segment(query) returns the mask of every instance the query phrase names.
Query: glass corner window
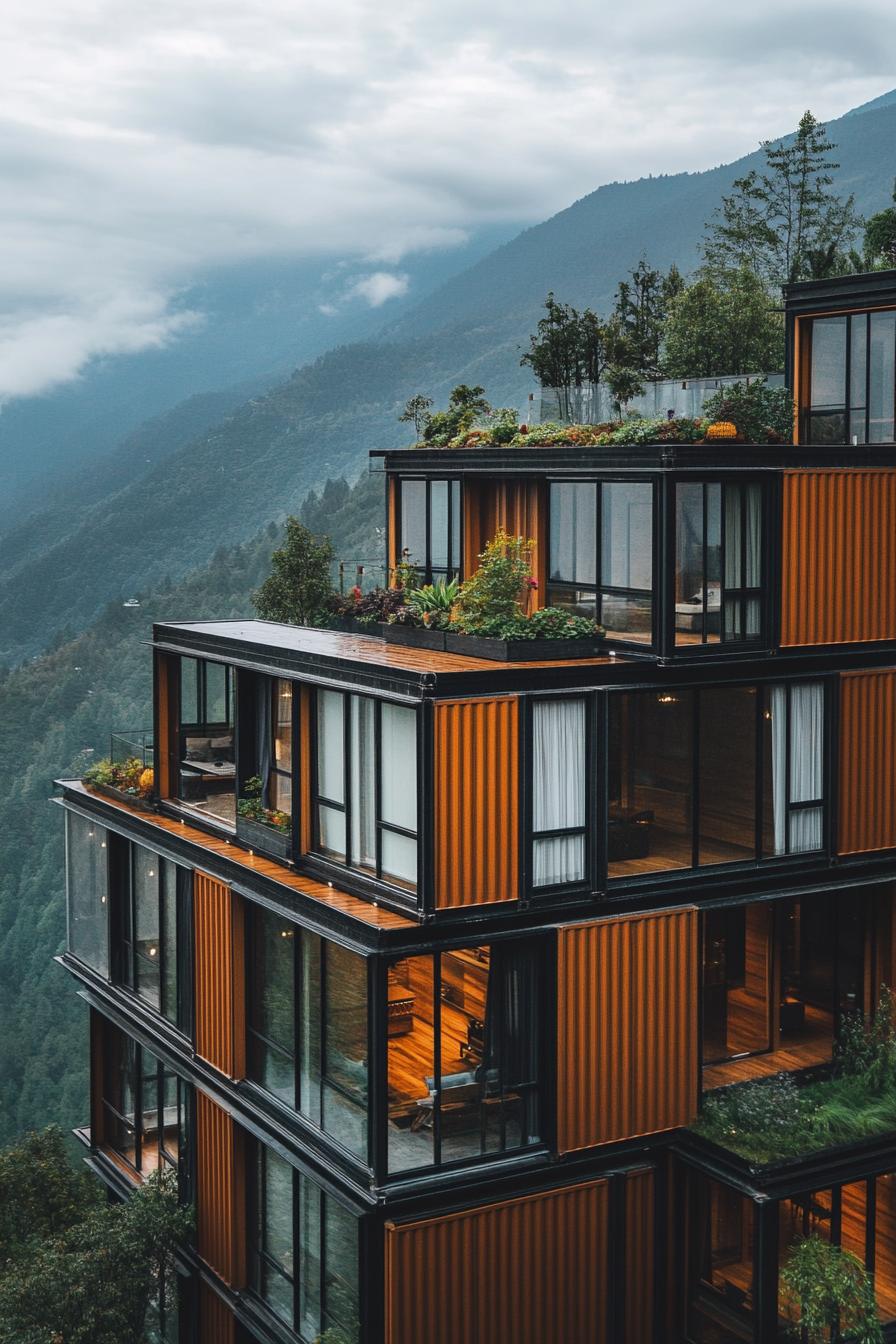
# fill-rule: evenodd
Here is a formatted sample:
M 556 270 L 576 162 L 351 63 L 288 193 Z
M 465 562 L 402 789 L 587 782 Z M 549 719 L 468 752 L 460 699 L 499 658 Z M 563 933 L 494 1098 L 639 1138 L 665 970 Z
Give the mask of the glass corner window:
M 548 602 L 601 622 L 609 638 L 649 645 L 653 639 L 653 484 L 641 481 L 563 482 L 550 482 L 548 565 Z
M 400 484 L 400 501 L 399 550 L 419 571 L 423 582 L 432 583 L 459 575 L 461 571 L 461 489 L 459 480 L 403 479 Z
M 192 872 L 142 845 L 119 839 L 114 846 L 112 870 L 112 924 L 114 944 L 113 974 L 116 982 L 128 986 L 144 1003 L 168 1019 L 178 1029 L 188 1035 L 192 1024 Z
M 680 647 L 761 642 L 764 623 L 763 562 L 763 493 L 759 482 L 681 482 L 675 489 L 675 539 L 674 616 L 675 644 Z
M 71 954 L 104 977 L 109 975 L 109 835 L 106 829 L 89 819 L 72 812 L 66 812 L 67 947 Z
M 808 349 L 808 384 L 801 397 L 801 437 L 804 442 L 823 445 L 840 444 L 893 443 L 896 439 L 896 309 L 804 319 L 800 329 Z
M 187 806 L 215 821 L 233 827 L 235 823 L 235 762 L 233 670 L 225 664 L 185 656 L 180 659 L 179 718 L 177 737 L 177 797 Z

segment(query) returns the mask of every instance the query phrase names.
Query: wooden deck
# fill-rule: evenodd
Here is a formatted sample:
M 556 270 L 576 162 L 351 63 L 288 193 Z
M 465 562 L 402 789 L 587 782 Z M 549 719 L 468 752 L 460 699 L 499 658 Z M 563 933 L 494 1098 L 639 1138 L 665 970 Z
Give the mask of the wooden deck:
M 165 634 L 169 631 L 180 639 L 193 634 L 204 643 L 210 639 L 220 638 L 222 645 L 249 644 L 281 652 L 373 665 L 381 669 L 420 673 L 481 673 L 489 671 L 616 664 L 625 661 L 623 654 L 610 658 L 607 654 L 592 658 L 507 662 L 388 643 L 380 638 L 337 631 L 284 625 L 255 620 L 174 624 L 159 626 L 159 642 L 165 644 Z
M 158 829 L 162 833 L 178 835 L 214 855 L 267 878 L 350 918 L 380 929 L 408 929 L 416 927 L 416 922 L 396 912 L 378 907 L 353 895 L 296 873 L 283 865 L 257 855 L 253 855 L 236 844 L 190 825 L 188 821 L 145 811 L 103 794 L 96 793 L 79 781 L 65 781 L 65 788 L 69 793 L 95 797 L 104 804 Z
M 832 1054 L 833 1026 L 831 1015 L 809 1005 L 805 1007 L 806 1029 L 803 1037 L 778 1049 L 707 1067 L 703 1069 L 703 1089 L 709 1090 L 735 1083 L 773 1075 L 782 1072 L 794 1072 L 830 1062 Z

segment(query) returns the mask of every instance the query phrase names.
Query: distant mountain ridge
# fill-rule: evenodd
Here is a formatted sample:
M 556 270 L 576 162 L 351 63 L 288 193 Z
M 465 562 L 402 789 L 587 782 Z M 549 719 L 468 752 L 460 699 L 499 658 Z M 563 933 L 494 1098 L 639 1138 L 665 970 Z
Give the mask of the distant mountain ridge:
M 146 473 L 73 513 L 71 529 L 0 582 L 0 661 L 12 663 L 45 647 L 60 629 L 81 630 L 108 598 L 182 575 L 204 561 L 223 543 L 240 542 L 270 519 L 281 518 L 326 477 L 363 471 L 369 449 L 400 445 L 408 432 L 396 420 L 405 399 L 419 390 L 441 402 L 456 382 L 482 383 L 492 403 L 522 408 L 531 382 L 518 364 L 548 288 L 566 301 L 607 311 L 617 280 L 645 254 L 654 265 L 694 268 L 705 223 L 734 178 L 762 160 L 758 153 L 709 171 L 605 185 L 540 225 L 528 229 L 446 283 L 370 340 L 331 350 L 148 468 Z M 896 164 L 896 93 L 886 104 L 829 124 L 841 164 L 837 185 L 856 194 L 858 209 L 867 214 L 888 204 Z

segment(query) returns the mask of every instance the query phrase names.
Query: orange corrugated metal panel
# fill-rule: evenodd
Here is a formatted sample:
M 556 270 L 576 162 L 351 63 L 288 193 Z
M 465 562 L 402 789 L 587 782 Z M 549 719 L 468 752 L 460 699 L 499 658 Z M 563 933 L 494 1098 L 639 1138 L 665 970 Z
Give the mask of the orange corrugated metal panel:
M 784 472 L 783 487 L 782 582 L 781 646 L 809 646 L 885 640 L 896 637 L 896 470 L 881 468 Z
M 387 581 L 391 579 L 391 575 L 398 562 L 399 529 L 397 504 L 398 496 L 398 478 L 390 475 L 387 480 L 386 491 L 387 524 L 386 539 L 386 560 L 388 572 Z
M 196 1174 L 197 1250 L 200 1257 L 231 1287 L 242 1287 L 245 1280 L 245 1180 L 243 1144 L 232 1117 L 198 1089 L 196 1095 Z
M 544 599 L 547 565 L 547 485 L 545 481 L 522 479 L 485 479 L 464 483 L 464 575 L 469 576 L 477 569 L 478 556 L 501 527 L 512 536 L 522 536 L 533 541 L 532 572 L 539 585 L 531 596 L 532 609 L 541 605 Z
M 205 1280 L 200 1280 L 199 1309 L 199 1344 L 234 1344 L 235 1336 L 235 1318 L 227 1305 L 210 1286 Z
M 242 904 L 227 885 L 197 870 L 194 875 L 194 923 L 195 1039 L 196 1051 L 205 1060 L 230 1077 L 242 1077 L 244 1031 L 243 1008 Z
M 654 1190 L 655 1176 L 653 1168 L 645 1168 L 627 1173 L 625 1180 L 625 1301 L 624 1334 L 626 1344 L 644 1344 L 653 1338 L 654 1290 Z
M 563 927 L 558 932 L 558 1057 L 557 1064 L 558 1146 L 561 1153 L 688 1124 L 697 1112 L 697 915 L 694 907 Z
M 156 791 L 161 798 L 174 797 L 179 768 L 176 744 L 177 738 L 177 722 L 179 718 L 179 659 L 158 652 L 155 657 L 156 695 L 156 708 L 157 720 L 155 730 L 156 749 L 155 754 L 158 776 L 154 781 Z
M 839 764 L 839 808 L 838 853 L 848 854 L 896 847 L 896 691 L 896 669 L 841 674 Z
M 600 1180 L 487 1206 L 482 1206 L 437 1220 L 386 1226 L 386 1342 L 395 1344 L 492 1344 L 511 1340 L 516 1344 L 606 1344 L 608 1182 Z
M 518 897 L 518 697 L 435 702 L 434 714 L 435 848 L 435 903 L 439 909 L 512 900 Z

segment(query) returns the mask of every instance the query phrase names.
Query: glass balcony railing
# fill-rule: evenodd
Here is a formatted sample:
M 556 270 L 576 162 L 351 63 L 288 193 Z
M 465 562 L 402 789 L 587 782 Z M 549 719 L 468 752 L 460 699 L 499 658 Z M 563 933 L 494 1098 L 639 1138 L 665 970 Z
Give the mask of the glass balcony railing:
M 154 736 L 152 729 L 124 730 L 110 735 L 110 758 L 113 763 L 121 763 L 134 758 L 140 759 L 145 767 L 152 767 L 154 763 Z

